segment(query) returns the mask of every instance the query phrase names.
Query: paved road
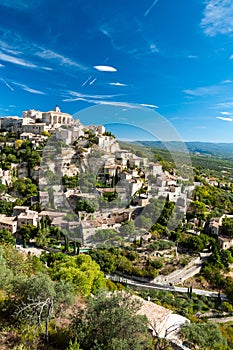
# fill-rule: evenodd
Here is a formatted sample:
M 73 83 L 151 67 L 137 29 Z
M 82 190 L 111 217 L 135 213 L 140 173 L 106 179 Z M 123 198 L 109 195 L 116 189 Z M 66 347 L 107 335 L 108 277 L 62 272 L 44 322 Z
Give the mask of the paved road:
M 161 284 L 149 283 L 141 283 L 128 278 L 121 277 L 116 275 L 106 275 L 105 277 L 115 282 L 119 282 L 130 286 L 139 288 L 144 289 L 158 290 L 162 290 L 174 292 L 174 291 L 182 293 L 186 293 L 188 292 L 188 288 L 183 287 L 179 287 Z M 209 291 L 208 290 L 192 289 L 193 294 L 208 296 L 206 297 L 216 297 L 216 299 L 219 295 L 217 292 Z M 228 300 L 226 295 L 221 293 L 220 295 L 222 300 Z
M 233 317 L 231 316 L 229 317 L 213 318 L 208 318 L 208 321 L 216 323 L 224 323 L 231 322 L 233 321 Z
M 153 283 L 165 284 L 169 284 L 170 283 L 175 284 L 180 283 L 191 277 L 192 277 L 200 272 L 203 262 L 206 260 L 207 256 L 203 256 L 202 258 L 198 257 L 191 261 L 188 265 L 181 269 L 177 270 L 166 276 L 157 276 L 153 281 Z

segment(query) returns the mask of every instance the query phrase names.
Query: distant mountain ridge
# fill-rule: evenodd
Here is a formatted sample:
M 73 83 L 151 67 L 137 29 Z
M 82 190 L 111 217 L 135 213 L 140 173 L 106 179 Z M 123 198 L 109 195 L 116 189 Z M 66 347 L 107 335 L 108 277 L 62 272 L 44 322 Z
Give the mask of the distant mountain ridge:
M 184 143 L 177 141 L 166 141 L 164 142 L 160 141 L 138 141 L 136 142 L 145 146 L 155 148 L 167 150 L 167 149 L 171 149 L 174 151 L 181 151 L 185 148 L 183 146 L 185 143 L 185 145 L 190 153 L 194 154 L 198 153 L 201 155 L 206 155 L 218 157 L 222 157 L 233 158 L 233 143 L 222 143 L 200 142 L 184 142 Z

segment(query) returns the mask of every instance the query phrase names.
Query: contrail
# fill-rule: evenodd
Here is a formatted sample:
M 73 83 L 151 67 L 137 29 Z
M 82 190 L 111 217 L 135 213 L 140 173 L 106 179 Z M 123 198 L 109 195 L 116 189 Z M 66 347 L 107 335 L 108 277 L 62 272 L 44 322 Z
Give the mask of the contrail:
M 152 4 L 144 14 L 145 18 L 147 16 L 152 9 L 156 4 L 158 1 L 159 0 L 155 0 Z
M 84 86 L 89 82 L 92 77 L 93 76 L 89 76 L 89 78 L 81 85 Z
M 8 88 L 12 91 L 14 91 L 14 89 L 2 78 L 0 78 L 0 80 L 2 80 Z
M 91 81 L 90 81 L 89 85 L 91 85 L 98 79 L 96 78 L 95 78 Z

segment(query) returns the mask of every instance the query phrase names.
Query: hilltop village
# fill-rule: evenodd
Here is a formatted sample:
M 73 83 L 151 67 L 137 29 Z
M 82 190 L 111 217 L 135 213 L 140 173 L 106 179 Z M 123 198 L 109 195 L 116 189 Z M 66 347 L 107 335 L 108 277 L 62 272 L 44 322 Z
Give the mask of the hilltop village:
M 24 305 L 31 310 L 31 315 L 50 315 L 51 302 L 56 299 L 56 313 L 62 317 L 61 311 L 66 301 L 59 299 L 62 287 L 68 297 L 73 287 L 76 295 L 86 298 L 105 288 L 109 291 L 122 290 L 124 284 L 140 290 L 136 293 L 142 304 L 138 311 L 138 315 L 146 315 L 155 346 L 150 348 L 188 349 L 185 330 L 197 326 L 189 322 L 194 320 L 203 332 L 202 317 L 220 316 L 223 312 L 230 317 L 232 310 L 233 281 L 231 275 L 231 268 L 233 261 L 233 219 L 232 170 L 230 163 L 217 163 L 213 160 L 205 160 L 209 167 L 203 167 L 199 156 L 195 166 L 179 153 L 177 158 L 181 162 L 165 159 L 154 149 L 148 149 L 136 144 L 119 142 L 113 134 L 102 125 L 85 125 L 56 106 L 52 111 L 44 112 L 33 110 L 23 111 L 22 117 L 10 116 L 0 118 L 0 229 L 1 293 L 0 314 L 6 325 L 10 320 L 23 320 L 23 324 L 28 325 L 28 318 L 16 318 L 14 308 L 20 306 L 23 315 Z M 40 325 L 46 325 L 46 340 L 54 332 L 48 328 L 49 317 L 40 320 Z M 36 303 L 30 304 L 34 283 L 37 290 Z M 47 313 L 41 311 L 40 300 L 45 288 L 47 297 L 42 303 Z M 216 344 L 226 341 L 216 325 L 213 331 L 220 334 Z M 40 348 L 35 345 L 42 333 L 42 327 L 34 340 L 35 349 Z M 63 340 L 63 349 L 75 349 L 71 347 Z M 126 305 L 132 305 L 127 296 L 123 294 Z M 23 344 L 29 344 L 30 331 L 25 342 L 20 335 Z M 213 349 L 211 338 L 208 345 L 205 349 Z M 209 331 L 207 327 L 203 338 L 205 342 Z M 55 321 L 55 313 L 51 314 L 51 320 Z M 9 285 L 14 292 L 7 293 Z M 100 296 L 95 299 L 97 303 L 102 300 Z M 89 350 L 89 345 L 82 345 Z M 70 339 L 77 341 L 72 335 Z M 108 296 L 104 302 L 108 303 Z
M 163 171 L 161 163 L 149 162 L 147 158 L 140 157 L 125 149 L 121 149 L 114 135 L 105 130 L 105 126 L 85 126 L 77 120 L 73 120 L 72 116 L 66 113 L 62 113 L 57 106 L 53 111 L 43 112 L 32 110 L 24 112 L 22 118 L 16 117 L 6 117 L 0 119 L 2 135 L 8 132 L 19 134 L 19 139 L 13 142 L 6 142 L 6 146 L 20 148 L 24 142 L 30 142 L 34 151 L 47 143 L 43 152 L 41 165 L 37 165 L 29 170 L 27 162 L 16 163 L 12 162 L 7 170 L 1 169 L 0 174 L 1 183 L 9 187 L 12 185 L 14 174 L 20 179 L 29 178 L 38 183 L 40 189 L 38 199 L 41 211 L 30 210 L 28 206 L 14 206 L 13 216 L 0 215 L 0 229 L 7 228 L 13 235 L 22 225 L 29 224 L 36 226 L 41 218 L 49 217 L 51 224 L 59 228 L 74 232 L 76 230 L 79 240 L 84 243 L 99 230 L 109 228 L 118 230 L 122 223 L 129 221 L 137 206 L 141 211 L 149 202 L 151 198 L 164 198 L 176 204 L 177 209 L 181 214 L 186 212 L 188 199 L 195 185 L 183 186 L 183 178 Z M 67 221 L 67 212 L 72 211 L 70 202 L 77 204 L 80 200 L 92 202 L 92 207 L 87 210 L 78 210 L 78 216 L 73 220 Z M 85 174 L 87 184 L 81 182 L 73 189 L 66 185 L 63 181 Z M 6 194 L 3 199 L 14 203 L 17 199 Z M 95 176 L 96 184 L 91 183 Z M 37 200 L 32 198 L 32 202 Z
M 168 171 L 157 161 L 152 161 L 145 157 L 139 156 L 128 149 L 121 149 L 119 144 L 114 135 L 102 125 L 84 125 L 78 120 L 74 120 L 70 114 L 61 112 L 57 105 L 52 111 L 44 112 L 33 110 L 23 111 L 22 117 L 12 116 L 0 118 L 1 141 L 0 145 L 3 151 L 1 160 L 0 177 L 1 186 L 5 186 L 1 197 L 2 201 L 11 205 L 11 215 L 0 213 L 0 229 L 6 229 L 13 234 L 17 234 L 22 226 L 27 225 L 37 226 L 41 220 L 49 219 L 50 225 L 66 233 L 70 239 L 82 245 L 91 247 L 105 244 L 107 239 L 97 233 L 111 228 L 117 237 L 112 236 L 110 244 L 118 244 L 123 241 L 148 240 L 151 236 L 150 231 L 153 226 L 157 229 L 157 222 L 165 206 L 170 206 L 170 216 L 166 218 L 166 227 L 174 230 L 180 222 L 187 223 L 187 214 L 195 211 L 195 204 L 191 195 L 196 188 L 203 186 L 202 182 L 177 175 L 175 169 Z M 222 216 L 212 218 L 208 223 L 208 228 L 211 233 L 218 236 L 221 248 L 228 249 L 233 244 L 232 239 L 221 235 L 222 219 L 233 217 L 226 212 Z M 23 182 L 28 178 L 37 189 L 25 200 L 20 199 L 15 195 L 17 191 L 11 190 L 16 179 Z M 192 215 L 190 219 L 187 232 L 193 235 L 200 235 L 200 227 L 204 228 L 205 222 Z M 219 183 L 205 177 L 205 181 L 211 186 L 216 187 Z M 30 148 L 30 159 L 21 156 Z M 11 153 L 11 148 L 18 152 L 19 158 Z M 151 206 L 157 201 L 159 205 L 151 211 Z M 4 153 L 4 146 L 9 154 Z M 203 214 L 208 209 L 204 207 Z M 17 204 L 23 201 L 23 205 Z

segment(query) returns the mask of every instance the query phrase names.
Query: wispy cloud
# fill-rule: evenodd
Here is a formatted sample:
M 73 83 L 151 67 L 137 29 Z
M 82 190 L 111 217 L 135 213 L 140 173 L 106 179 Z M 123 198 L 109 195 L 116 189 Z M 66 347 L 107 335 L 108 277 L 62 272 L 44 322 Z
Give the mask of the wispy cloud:
M 22 52 L 18 50 L 17 50 L 12 47 L 7 43 L 2 40 L 0 40 L 0 44 L 1 50 L 5 52 L 10 54 L 17 55 L 22 54 Z
M 64 66 L 68 66 L 75 67 L 81 70 L 85 70 L 84 71 L 88 69 L 87 67 L 78 62 L 74 61 L 71 59 L 63 55 L 49 49 L 41 49 L 36 52 L 35 55 L 41 58 L 48 60 L 56 61 L 59 65 Z
M 29 10 L 39 4 L 39 1 L 37 0 L 26 0 L 28 1 L 22 0 L 2 0 L 1 2 L 1 6 L 4 6 L 15 9 L 22 10 L 24 11 Z
M 154 1 L 150 7 L 148 8 L 144 14 L 145 18 L 146 17 L 156 4 L 158 1 L 159 0 L 154 0 Z
M 229 79 L 225 80 L 220 83 L 225 84 L 233 83 L 233 81 Z
M 112 82 L 110 83 L 109 84 L 109 85 L 116 86 L 128 86 L 126 84 L 118 82 Z
M 156 45 L 157 44 L 151 43 L 149 46 L 150 51 L 153 53 L 158 53 L 159 51 L 159 50 Z
M 232 0 L 206 0 L 206 6 L 204 10 L 203 17 L 201 21 L 201 25 L 206 35 L 210 36 L 214 36 L 218 34 L 224 34 L 233 35 L 233 4 Z
M 215 118 L 225 121 L 232 122 L 233 120 L 233 118 L 229 117 L 223 117 L 219 116 Z
M 14 91 L 14 90 L 11 86 L 5 79 L 1 78 L 0 77 L 1 82 L 2 80 L 6 86 L 12 91 Z
M 220 114 L 225 115 L 230 115 L 230 113 L 225 111 L 221 112 L 220 113 Z
M 79 62 L 68 57 L 62 53 L 54 51 L 45 47 L 41 46 L 34 42 L 29 41 L 20 35 L 9 30 L 5 30 L 0 27 L 0 37 L 5 38 L 0 40 L 0 60 L 12 63 L 26 67 L 31 68 L 41 69 L 49 71 L 54 70 L 55 67 L 59 69 L 59 66 L 63 68 L 66 67 L 65 73 L 69 73 L 71 70 L 88 71 L 89 67 Z M 7 43 L 9 42 L 13 43 L 10 45 Z M 26 54 L 26 58 L 22 55 Z
M 119 96 L 122 94 L 110 95 L 95 95 L 83 94 L 78 92 L 72 91 L 66 91 L 66 95 L 68 95 L 69 96 L 65 98 L 64 97 L 63 102 L 68 102 L 83 101 L 91 104 L 102 105 L 106 105 L 117 106 L 122 107 L 128 109 L 142 109 L 143 107 L 142 105 L 138 104 L 134 104 L 129 102 L 121 101 L 109 100 L 115 97 Z
M 218 93 L 219 93 L 220 87 L 216 85 L 212 85 L 214 86 L 199 87 L 195 89 L 187 89 L 183 90 L 184 93 L 188 95 L 195 96 L 214 95 Z
M 119 107 L 123 107 L 129 109 L 139 109 L 141 108 L 140 105 L 132 104 L 127 102 L 117 101 L 110 101 L 93 99 L 85 98 L 80 97 L 72 100 L 64 99 L 63 102 L 67 102 L 82 101 L 92 104 L 101 105 L 109 105 Z
M 15 85 L 23 89 L 23 90 L 33 94 L 44 95 L 46 94 L 42 91 L 31 88 L 26 85 L 16 82 L 11 82 Z
M 67 102 L 72 102 L 85 99 L 97 100 L 108 99 L 118 96 L 119 96 L 119 94 L 115 95 L 94 95 L 84 94 L 74 91 L 66 91 L 65 94 L 67 97 L 62 101 Z
M 188 55 L 187 57 L 190 59 L 194 59 L 198 58 L 198 56 L 194 55 Z
M 160 108 L 156 105 L 150 104 L 145 104 L 141 103 L 140 105 L 144 107 L 155 108 Z
M 224 101 L 226 102 L 221 102 L 216 104 L 216 108 L 227 108 L 225 109 L 232 108 L 233 106 L 233 101 Z
M 0 51 L 0 60 L 14 64 L 19 65 L 25 67 L 34 68 L 38 67 L 36 65 L 31 62 L 27 61 L 24 59 L 17 57 L 15 57 L 11 55 L 6 54 Z
M 48 71 L 52 71 L 54 70 L 50 67 L 40 67 L 44 70 Z
M 106 72 L 116 72 L 117 70 L 115 67 L 103 65 L 98 65 L 93 67 L 95 68 L 95 69 L 99 71 Z
M 133 17 L 129 12 L 122 12 L 113 18 L 109 19 L 102 20 L 99 26 L 99 30 L 104 36 L 108 38 L 112 46 L 116 50 L 121 51 L 130 55 L 137 59 L 141 59 L 146 57 L 150 55 L 154 55 L 159 53 L 159 49 L 155 41 L 151 37 L 151 32 L 145 29 L 145 21 L 140 21 L 137 17 Z

